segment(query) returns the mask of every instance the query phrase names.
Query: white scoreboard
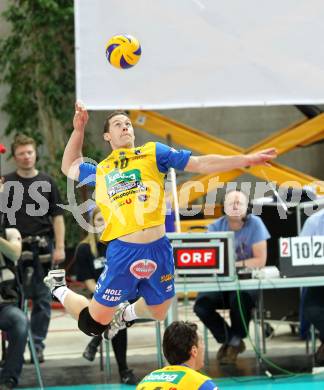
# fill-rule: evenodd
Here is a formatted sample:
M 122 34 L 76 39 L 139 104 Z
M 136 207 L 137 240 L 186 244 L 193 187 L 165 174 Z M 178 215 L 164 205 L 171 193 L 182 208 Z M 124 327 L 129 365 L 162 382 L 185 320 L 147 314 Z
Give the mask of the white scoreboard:
M 280 268 L 280 272 L 282 277 L 301 276 L 315 276 L 324 275 L 324 236 L 318 236 L 304 237 L 298 237 L 280 238 L 279 242 Z

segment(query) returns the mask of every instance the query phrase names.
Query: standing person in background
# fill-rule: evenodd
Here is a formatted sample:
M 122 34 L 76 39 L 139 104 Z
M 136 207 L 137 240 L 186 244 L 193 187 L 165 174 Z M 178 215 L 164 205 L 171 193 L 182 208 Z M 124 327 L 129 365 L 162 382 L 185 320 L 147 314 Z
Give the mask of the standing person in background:
M 96 232 L 89 232 L 85 239 L 79 245 L 76 250 L 75 259 L 77 267 L 77 277 L 79 281 L 83 282 L 92 295 L 95 292 L 96 282 L 104 268 L 106 258 L 105 254 L 108 246 L 99 241 L 101 233 L 104 227 L 104 220 L 97 206 L 91 213 L 90 224 L 95 228 Z M 138 379 L 134 374 L 132 370 L 128 368 L 126 356 L 127 350 L 127 330 L 126 328 L 119 331 L 112 339 L 112 344 L 119 371 L 120 381 L 125 384 L 134 385 L 138 383 Z M 98 348 L 102 341 L 102 335 L 92 337 L 83 354 L 86 359 L 90 361 L 94 360 Z
M 44 276 L 53 265 L 57 265 L 65 259 L 64 240 L 65 231 L 63 215 L 63 211 L 57 204 L 62 203 L 55 181 L 47 174 L 36 170 L 36 143 L 34 139 L 19 133 L 15 138 L 11 146 L 12 154 L 17 170 L 4 176 L 5 186 L 4 190 L 8 195 L 8 209 L 15 210 L 14 217 L 8 213 L 6 217 L 6 227 L 16 227 L 21 234 L 23 242 L 20 273 L 22 271 L 25 297 L 31 299 L 33 306 L 31 316 L 31 328 L 38 358 L 40 362 L 44 361 L 43 351 L 45 347 L 44 341 L 47 335 L 50 319 L 52 298 L 49 290 L 43 281 Z
M 218 390 L 218 388 L 210 378 L 197 371 L 203 368 L 204 360 L 204 344 L 202 338 L 197 331 L 197 325 L 191 322 L 175 321 L 168 326 L 165 330 L 163 338 L 163 352 L 170 365 L 158 370 L 152 372 L 144 377 L 135 390 L 153 390 L 157 389 L 162 390 Z
M 234 231 L 235 235 L 234 240 L 236 259 L 236 267 L 259 268 L 265 266 L 267 257 L 267 245 L 266 240 L 270 238 L 270 234 L 262 221 L 260 217 L 248 213 L 248 196 L 241 191 L 235 190 L 226 193 L 224 201 L 224 213 L 226 214 L 207 227 L 209 232 L 215 232 Z M 230 364 L 235 362 L 238 354 L 244 352 L 245 348 L 245 344 L 243 340 L 247 335 L 241 316 L 236 291 L 220 292 L 222 291 L 216 291 L 212 292 L 199 293 L 194 306 L 194 312 L 211 332 L 217 341 L 222 345 L 217 354 L 217 360 L 222 364 Z M 245 291 L 240 293 L 242 305 L 245 321 L 248 327 L 251 317 L 251 311 L 255 304 L 257 293 L 256 291 Z M 231 327 L 216 310 L 230 309 Z

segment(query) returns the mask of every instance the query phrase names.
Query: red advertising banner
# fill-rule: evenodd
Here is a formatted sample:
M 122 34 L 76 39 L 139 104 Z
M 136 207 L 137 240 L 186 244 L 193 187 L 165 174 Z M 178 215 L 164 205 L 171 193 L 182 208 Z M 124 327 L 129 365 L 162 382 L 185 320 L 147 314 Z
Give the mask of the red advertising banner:
M 176 265 L 178 268 L 183 267 L 187 267 L 185 268 L 192 267 L 196 268 L 199 267 L 203 268 L 205 267 L 209 268 L 210 267 L 217 267 L 219 262 L 219 253 L 218 248 L 195 248 L 193 249 L 177 249 L 175 256 Z

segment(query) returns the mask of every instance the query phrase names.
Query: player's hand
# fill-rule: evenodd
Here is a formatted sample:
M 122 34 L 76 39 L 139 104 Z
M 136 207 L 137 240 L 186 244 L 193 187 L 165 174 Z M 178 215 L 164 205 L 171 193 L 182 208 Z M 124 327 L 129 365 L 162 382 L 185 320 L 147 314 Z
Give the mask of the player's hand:
M 53 265 L 58 264 L 64 261 L 65 259 L 65 252 L 64 248 L 55 248 L 53 252 L 53 260 L 52 258 Z
M 80 102 L 76 102 L 75 107 L 75 114 L 73 120 L 73 124 L 74 130 L 81 132 L 84 132 L 84 130 L 89 118 L 88 113 L 84 104 Z
M 244 157 L 246 157 L 246 166 L 248 167 L 257 165 L 261 165 L 270 166 L 269 162 L 273 160 L 273 159 L 277 157 L 277 150 L 274 148 L 270 148 L 254 153 L 248 154 Z

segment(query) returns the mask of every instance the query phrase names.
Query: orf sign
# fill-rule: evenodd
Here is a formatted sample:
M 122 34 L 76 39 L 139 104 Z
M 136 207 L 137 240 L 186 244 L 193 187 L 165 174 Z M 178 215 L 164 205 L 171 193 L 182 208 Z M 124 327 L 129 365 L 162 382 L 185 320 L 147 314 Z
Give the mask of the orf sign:
M 179 268 L 208 268 L 217 266 L 217 248 L 197 248 L 193 249 L 180 249 L 176 250 L 176 267 Z
M 209 233 L 169 233 L 168 237 L 172 243 L 175 269 L 175 276 L 178 282 L 195 282 L 214 281 L 222 278 L 222 280 L 234 280 L 234 264 L 233 251 L 234 247 L 233 242 L 234 232 L 211 232 Z

